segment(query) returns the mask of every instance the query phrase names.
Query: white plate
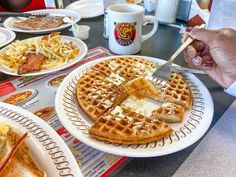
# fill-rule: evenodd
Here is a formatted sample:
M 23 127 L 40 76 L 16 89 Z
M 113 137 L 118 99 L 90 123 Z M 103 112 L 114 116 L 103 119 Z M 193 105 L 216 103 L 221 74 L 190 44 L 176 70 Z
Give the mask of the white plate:
M 79 0 L 81 1 L 77 1 L 73 3 L 72 3 L 65 8 L 65 9 L 70 10 L 72 10 L 78 13 L 81 17 L 82 18 L 86 19 L 87 18 L 91 18 L 99 16 L 104 14 L 104 10 L 103 1 L 101 0 Z M 134 4 L 138 4 L 142 2 L 142 0 L 136 0 Z M 119 0 L 115 0 L 117 1 Z
M 81 0 L 79 1 L 75 1 L 77 2 L 72 3 L 65 8 L 65 9 L 70 10 L 72 10 L 78 13 L 81 17 L 82 18 L 91 18 L 99 16 L 104 14 L 103 0 Z
M 72 25 L 70 24 L 72 23 L 67 23 L 63 24 L 60 26 L 55 28 L 40 30 L 26 30 L 14 27 L 13 24 L 18 21 L 20 21 L 13 17 L 10 17 L 6 19 L 3 24 L 6 28 L 11 30 L 13 31 L 25 33 L 36 34 L 44 34 L 62 30 Z M 31 13 L 47 13 L 53 16 L 60 16 L 64 17 L 65 16 L 70 17 L 72 21 L 77 22 L 81 19 L 81 18 L 78 13 L 76 13 L 73 11 L 61 9 L 46 9 L 42 10 L 28 11 Z
M 94 139 L 89 136 L 86 130 L 92 125 L 92 122 L 88 116 L 83 112 L 78 103 L 76 97 L 76 87 L 79 79 L 86 69 L 94 65 L 99 62 L 116 57 L 114 56 L 91 61 L 79 67 L 73 71 L 64 79 L 57 92 L 55 104 L 57 113 L 61 122 L 68 131 L 74 136 L 84 143 L 92 147 L 105 152 L 118 155 L 136 157 L 146 157 L 159 156 L 179 151 L 191 145 L 203 136 L 209 127 L 213 116 L 213 102 L 208 90 L 201 82 L 201 81 L 191 74 L 186 75 L 188 81 L 194 98 L 193 103 L 193 107 L 185 112 L 185 117 L 182 123 L 175 124 L 171 124 L 171 127 L 175 130 L 172 135 L 161 140 L 143 145 L 115 145 Z M 161 64 L 166 61 L 150 57 L 138 56 L 144 58 L 150 61 L 156 62 Z
M 58 177 L 67 176 L 82 177 L 80 169 L 74 157 L 68 147 L 55 131 L 45 122 L 33 114 L 19 107 L 0 102 L 0 122 L 6 122 L 12 126 L 13 130 L 22 135 L 27 131 L 30 137 L 26 141 L 30 152 L 34 160 L 39 167 L 41 169 L 47 173 L 48 177 L 53 177 L 57 176 Z
M 8 29 L 0 27 L 0 48 L 6 45 L 11 42 L 15 39 L 16 35 L 14 32 Z
M 7 74 L 11 75 L 20 76 L 34 76 L 46 74 L 58 71 L 66 68 L 73 65 L 74 64 L 81 60 L 87 53 L 87 46 L 84 42 L 79 39 L 73 37 L 67 36 L 62 36 L 61 34 L 61 38 L 66 41 L 72 42 L 76 47 L 80 49 L 79 53 L 75 59 L 70 62 L 60 66 L 47 70 L 37 71 L 39 72 L 28 73 L 20 75 L 8 69 L 7 67 L 0 64 L 0 71 Z M 6 48 L 9 46 L 7 46 L 1 50 L 0 51 L 1 52 L 8 49 Z M 42 36 L 38 37 L 30 38 L 31 39 L 42 38 Z M 30 40 L 28 39 L 24 39 L 26 40 L 21 40 L 23 41 Z

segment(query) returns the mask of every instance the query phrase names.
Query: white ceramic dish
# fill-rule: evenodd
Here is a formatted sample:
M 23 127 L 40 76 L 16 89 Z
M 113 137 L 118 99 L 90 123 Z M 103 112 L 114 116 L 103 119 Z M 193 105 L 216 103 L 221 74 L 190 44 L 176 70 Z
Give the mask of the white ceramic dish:
M 78 48 L 80 49 L 79 53 L 75 59 L 70 62 L 54 68 L 47 70 L 37 71 L 39 72 L 28 73 L 20 75 L 15 72 L 12 71 L 7 68 L 3 65 L 0 64 L 0 71 L 7 74 L 11 75 L 20 76 L 34 76 L 46 74 L 55 72 L 66 68 L 73 65 L 74 64 L 81 60 L 87 53 L 87 45 L 82 41 L 76 38 L 68 36 L 61 36 L 63 40 L 71 42 Z M 7 50 L 7 46 L 1 50 L 0 51 L 1 52 L 5 50 Z M 36 37 L 32 39 L 41 38 L 41 35 L 40 37 Z M 25 41 L 30 40 L 28 39 L 22 40 Z
M 210 126 L 213 115 L 213 104 L 211 96 L 209 92 L 202 82 L 193 75 L 191 74 L 186 74 L 186 77 L 190 85 L 194 99 L 192 108 L 186 111 L 184 119 L 182 123 L 175 124 L 171 124 L 171 126 L 174 130 L 173 134 L 159 141 L 142 145 L 116 145 L 97 140 L 88 136 L 86 129 L 92 125 L 92 121 L 84 112 L 79 105 L 76 98 L 76 87 L 79 79 L 86 69 L 100 62 L 117 56 L 113 56 L 91 61 L 77 68 L 66 77 L 60 86 L 57 92 L 55 104 L 57 113 L 61 122 L 68 131 L 74 136 L 84 143 L 92 147 L 105 152 L 118 155 L 136 157 L 148 157 L 165 155 L 179 151 L 191 145 L 201 138 Z M 140 56 L 134 56 L 144 58 L 147 60 L 163 64 L 165 61 L 155 58 Z
M 0 27 L 0 48 L 8 44 L 14 40 L 16 36 L 16 34 L 12 31 L 8 29 Z
M 72 3 L 65 8 L 65 9 L 74 11 L 78 13 L 81 17 L 82 18 L 86 19 L 87 18 L 92 18 L 100 16 L 104 14 L 104 11 L 103 0 L 79 0 L 81 1 L 77 1 L 73 3 Z M 136 0 L 134 4 L 138 4 L 142 2 L 142 0 Z M 115 0 L 117 1 L 119 0 Z
M 75 1 L 77 2 L 72 3 L 65 8 L 65 9 L 74 11 L 78 13 L 81 17 L 82 18 L 91 18 L 99 16 L 104 14 L 103 0 L 81 0 L 79 1 Z
M 81 25 L 73 24 L 72 26 L 72 30 L 73 36 L 82 40 L 86 40 L 90 37 L 89 36 L 90 27 L 86 25 Z
M 18 21 L 19 21 L 18 19 L 13 17 L 10 17 L 6 19 L 3 24 L 6 28 L 11 30 L 14 31 L 23 33 L 38 34 L 43 34 L 50 33 L 55 31 L 59 31 L 71 26 L 71 23 L 66 23 L 61 25 L 61 26 L 54 28 L 42 30 L 26 30 L 14 27 L 13 24 Z M 42 10 L 28 11 L 31 13 L 47 13 L 50 15 L 55 16 L 59 16 L 66 17 L 64 16 L 70 17 L 73 22 L 77 23 L 81 18 L 79 14 L 74 12 L 74 11 L 67 10 L 61 9 L 46 9 Z
M 74 157 L 68 147 L 55 131 L 45 122 L 33 114 L 19 107 L 0 102 L 0 122 L 4 122 L 8 124 L 12 127 L 14 131 L 21 135 L 22 135 L 26 132 L 28 132 L 29 137 L 26 142 L 29 148 L 30 153 L 34 160 L 41 170 L 45 171 L 48 177 L 53 177 L 57 176 L 58 177 L 67 176 L 82 177 L 81 171 Z

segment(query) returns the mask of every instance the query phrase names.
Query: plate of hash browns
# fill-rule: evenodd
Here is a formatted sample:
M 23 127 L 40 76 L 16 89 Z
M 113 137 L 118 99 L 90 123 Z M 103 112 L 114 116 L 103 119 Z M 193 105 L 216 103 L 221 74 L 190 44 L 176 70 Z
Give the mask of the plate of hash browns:
M 70 73 L 63 81 L 58 89 L 55 102 L 57 114 L 61 122 L 64 126 L 71 134 L 84 143 L 92 147 L 105 152 L 122 156 L 139 157 L 146 157 L 159 156 L 176 152 L 181 150 L 191 145 L 203 136 L 209 127 L 211 123 L 213 115 L 213 104 L 212 99 L 206 87 L 192 74 L 172 73 L 168 83 L 162 88 L 157 87 L 151 76 L 157 67 L 166 61 L 160 59 L 142 56 L 113 56 L 91 61 L 79 67 Z
M 58 33 L 54 33 L 45 36 L 35 37 L 20 41 L 18 40 L 10 44 L 1 50 L 0 51 L 0 71 L 10 75 L 23 76 L 33 76 L 51 73 L 64 69 L 76 63 L 80 60 L 85 56 L 87 52 L 87 48 L 86 44 L 82 41 L 76 38 L 68 36 L 63 36 Z
M 19 107 L 12 105 L 0 102 L 0 150 L 0 176 L 5 177 L 3 176 L 31 177 L 74 176 L 82 177 L 81 171 L 73 155 L 68 147 L 60 137 L 47 123 L 40 119 L 35 115 Z

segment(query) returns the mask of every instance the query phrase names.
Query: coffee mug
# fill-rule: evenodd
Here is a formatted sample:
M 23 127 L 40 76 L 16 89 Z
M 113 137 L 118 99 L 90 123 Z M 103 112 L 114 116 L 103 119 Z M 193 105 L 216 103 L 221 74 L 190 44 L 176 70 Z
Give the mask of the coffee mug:
M 118 54 L 134 54 L 140 51 L 141 49 L 141 44 L 145 41 L 152 36 L 153 36 L 157 29 L 158 25 L 158 23 L 154 16 L 144 16 L 144 9 L 143 7 L 139 5 L 129 4 L 116 4 L 109 6 L 107 9 L 108 14 L 109 36 L 109 47 L 112 52 Z M 148 34 L 142 35 L 142 27 L 145 22 L 153 23 L 154 24 L 153 28 Z

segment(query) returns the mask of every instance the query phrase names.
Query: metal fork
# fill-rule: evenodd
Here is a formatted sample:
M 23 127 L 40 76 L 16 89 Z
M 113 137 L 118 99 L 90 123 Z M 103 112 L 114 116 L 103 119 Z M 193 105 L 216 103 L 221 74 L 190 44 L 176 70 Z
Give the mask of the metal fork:
M 26 17 L 37 16 L 44 17 L 42 16 L 46 16 L 49 14 L 45 12 L 39 12 L 29 13 L 25 13 L 11 12 L 1 12 L 0 15 L 0 17 Z
M 155 72 L 152 74 L 151 78 L 149 78 L 154 84 L 160 88 L 165 86 L 169 79 L 172 71 L 172 64 L 173 62 L 180 53 L 195 40 L 190 37 L 188 37 L 186 41 L 183 43 L 182 44 L 175 52 L 166 63 L 157 68 Z M 200 28 L 204 28 L 205 26 L 205 24 L 204 24 L 199 27 Z

